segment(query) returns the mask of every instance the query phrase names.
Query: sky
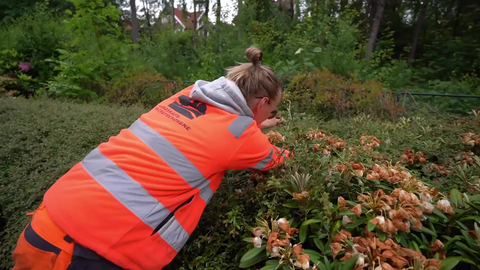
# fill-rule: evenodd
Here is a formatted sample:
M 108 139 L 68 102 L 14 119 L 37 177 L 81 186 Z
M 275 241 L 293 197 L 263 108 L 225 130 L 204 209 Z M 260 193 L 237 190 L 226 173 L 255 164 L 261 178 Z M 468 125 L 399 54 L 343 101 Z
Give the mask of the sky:
M 228 23 L 231 23 L 236 13 L 237 0 L 221 0 L 221 6 L 222 18 L 221 20 Z M 216 17 L 214 7 L 216 4 L 217 0 L 210 0 L 209 15 L 209 20 L 212 22 L 216 22 Z M 193 13 L 193 0 L 185 0 L 186 6 L 186 10 Z M 138 0 L 136 2 L 137 9 L 137 13 L 139 16 L 143 15 L 140 9 L 143 8 L 143 2 Z M 183 0 L 175 0 L 175 6 L 182 1 Z M 158 16 L 158 14 L 155 15 Z M 198 4 L 197 7 L 198 9 Z
M 235 0 L 221 0 L 222 20 L 228 23 L 231 23 L 237 11 L 236 12 L 237 1 Z M 213 22 L 216 20 L 216 16 L 214 11 L 213 9 L 216 4 L 217 0 L 210 0 L 209 15 L 209 20 Z M 193 12 L 193 0 L 185 0 L 187 11 L 192 12 Z M 181 1 L 176 0 L 179 2 Z

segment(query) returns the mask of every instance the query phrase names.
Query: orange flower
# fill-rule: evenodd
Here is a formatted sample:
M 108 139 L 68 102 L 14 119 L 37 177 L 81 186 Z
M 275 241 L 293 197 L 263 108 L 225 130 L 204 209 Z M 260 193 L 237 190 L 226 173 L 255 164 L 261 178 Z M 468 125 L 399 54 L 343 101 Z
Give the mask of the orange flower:
M 423 224 L 421 222 L 418 218 L 413 218 L 414 223 L 413 224 L 417 229 L 421 230 L 423 228 Z
M 361 163 L 357 163 L 351 162 L 352 169 L 354 170 L 355 175 L 359 176 L 357 177 L 362 177 L 364 173 L 365 169 L 364 165 Z
M 374 270 L 397 270 L 394 268 L 389 264 L 385 262 L 382 262 L 379 267 L 378 265 Z
M 394 219 L 392 220 L 394 227 L 401 231 L 410 232 L 410 225 L 409 221 L 403 221 L 400 219 Z
M 349 231 L 343 230 L 340 231 L 340 232 L 335 235 L 333 242 L 340 243 L 343 241 L 352 237 L 352 235 Z
M 387 259 L 391 259 L 393 257 L 397 255 L 395 251 L 391 250 L 386 250 L 382 253 L 383 261 Z
M 296 261 L 294 265 L 303 269 L 308 269 L 310 268 L 309 261 L 309 255 L 307 254 L 303 254 L 296 256 Z
M 396 198 L 388 195 L 381 195 L 381 200 L 387 204 L 391 206 L 394 206 L 396 204 L 397 200 Z
M 403 248 L 405 247 L 400 247 L 397 251 L 399 256 L 409 259 L 413 259 L 417 257 L 420 258 L 424 257 L 420 252 L 412 250 L 413 249 Z
M 306 190 L 299 193 L 293 192 L 292 196 L 293 196 L 295 200 L 304 200 L 308 198 L 310 194 L 310 191 Z
M 259 248 L 260 248 L 262 244 L 262 240 L 261 238 L 257 236 L 257 237 L 252 238 L 252 240 L 251 240 L 254 245 L 254 247 Z
M 267 246 L 267 251 L 272 252 L 273 245 L 274 246 L 277 242 L 279 233 L 277 232 L 271 232 L 268 237 Z
M 455 215 L 454 214 L 453 208 L 450 203 L 447 199 L 443 199 L 439 201 L 438 200 L 436 207 L 436 208 L 445 213 L 447 213 L 451 215 Z
M 292 249 L 293 249 L 294 254 L 297 256 L 301 254 L 302 248 L 302 244 L 297 244 L 295 245 L 294 245 Z
M 348 223 L 352 223 L 354 221 L 347 216 L 345 214 L 342 218 L 342 225 L 344 226 L 348 224 Z
M 391 258 L 389 259 L 392 261 L 392 265 L 397 268 L 401 269 L 405 266 L 408 265 L 408 260 L 401 256 L 398 256 L 398 255 Z
M 351 210 L 358 218 L 362 213 L 362 211 L 361 204 L 358 204 L 352 208 L 351 209 Z
M 345 199 L 343 197 L 339 196 L 337 199 L 337 204 L 341 207 L 346 207 L 347 204 Z
M 273 144 L 286 141 L 285 140 L 285 137 L 280 133 L 276 131 L 270 130 L 266 135 L 269 141 Z
M 381 178 L 379 174 L 377 172 L 373 172 L 368 174 L 367 175 L 367 180 L 379 180 Z
M 343 257 L 339 260 L 343 261 L 347 261 L 351 259 L 352 257 L 352 253 L 350 252 L 346 252 L 344 256 L 345 257 Z
M 307 137 L 311 139 L 317 139 L 321 140 L 326 137 L 325 132 L 323 131 L 319 131 L 311 130 L 307 133 Z
M 257 227 L 253 229 L 252 232 L 254 236 L 259 237 L 261 236 L 265 233 L 265 229 L 263 228 Z
M 289 240 L 285 238 L 286 239 L 277 239 L 277 241 L 276 245 L 281 246 L 288 246 L 290 244 Z
M 430 247 L 430 250 L 434 253 L 443 251 L 444 245 L 441 241 L 437 239 Z
M 330 246 L 332 252 L 332 256 L 335 260 L 335 258 L 342 249 L 343 251 L 342 245 L 340 243 L 336 243 L 335 241 L 335 243 L 331 243 Z
M 291 238 L 293 234 L 298 233 L 298 229 L 296 228 L 290 228 L 290 226 L 289 221 L 284 218 L 280 218 L 278 221 L 278 227 L 285 232 L 286 232 L 287 236 L 287 238 Z
M 355 248 L 359 253 L 363 253 L 367 252 L 367 248 L 366 246 L 364 247 L 365 246 L 356 245 Z
M 442 262 L 441 260 L 433 259 L 427 259 L 427 265 L 430 267 L 434 267 L 438 269 L 439 270 L 441 269 Z
M 420 205 L 421 205 L 422 210 L 424 214 L 432 214 L 434 210 L 434 206 L 430 203 L 425 201 L 422 201 Z
M 370 150 L 374 149 L 374 148 L 379 146 L 381 144 L 381 140 L 380 140 L 374 136 L 367 136 L 366 134 L 362 134 L 361 138 L 360 139 L 360 145 L 361 145 L 363 150 L 367 152 Z
M 462 138 L 462 142 L 467 145 L 471 146 L 475 146 L 475 145 L 480 143 L 480 135 L 476 135 L 476 134 L 472 132 L 467 132 L 469 133 L 465 133 Z

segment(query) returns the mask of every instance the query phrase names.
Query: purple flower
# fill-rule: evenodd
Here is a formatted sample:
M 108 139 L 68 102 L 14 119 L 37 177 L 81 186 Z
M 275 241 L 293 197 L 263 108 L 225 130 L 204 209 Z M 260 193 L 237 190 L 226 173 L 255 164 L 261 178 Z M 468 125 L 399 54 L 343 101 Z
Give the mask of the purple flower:
M 31 66 L 30 67 L 30 62 L 20 62 L 19 65 L 19 67 L 22 71 L 27 72 L 30 70 Z

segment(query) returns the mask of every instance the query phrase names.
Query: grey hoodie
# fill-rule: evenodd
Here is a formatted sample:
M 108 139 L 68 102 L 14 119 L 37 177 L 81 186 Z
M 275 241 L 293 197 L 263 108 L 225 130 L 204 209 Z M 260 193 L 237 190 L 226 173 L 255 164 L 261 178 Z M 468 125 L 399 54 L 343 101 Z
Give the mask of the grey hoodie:
M 189 97 L 197 101 L 211 105 L 240 116 L 248 116 L 253 118 L 253 113 L 249 107 L 243 95 L 237 85 L 223 76 L 211 82 L 200 80 L 196 81 Z

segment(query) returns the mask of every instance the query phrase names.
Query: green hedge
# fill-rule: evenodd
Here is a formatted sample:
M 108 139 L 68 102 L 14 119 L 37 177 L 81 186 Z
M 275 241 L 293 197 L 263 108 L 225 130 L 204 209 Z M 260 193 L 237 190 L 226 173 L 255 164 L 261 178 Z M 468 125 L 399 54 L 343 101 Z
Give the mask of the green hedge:
M 304 138 L 310 128 L 316 128 L 340 137 L 349 145 L 358 145 L 362 133 L 378 137 L 383 142 L 377 151 L 393 162 L 401 161 L 401 156 L 404 150 L 422 151 L 427 157 L 428 163 L 408 167 L 418 178 L 435 186 L 443 192 L 455 187 L 464 192 L 468 183 L 464 183 L 453 170 L 457 167 L 455 155 L 464 150 L 479 150 L 462 144 L 461 135 L 466 132 L 480 133 L 479 118 L 460 121 L 455 117 L 428 114 L 392 122 L 365 115 L 323 121 L 294 111 L 293 120 L 287 121 L 285 126 L 278 129 L 286 138 L 286 142 L 278 143 L 279 147 L 295 148 L 295 158 L 285 168 L 268 172 L 265 177 L 257 177 L 257 181 L 249 181 L 250 172 L 229 172 L 203 215 L 199 225 L 183 249 L 167 269 L 237 269 L 242 255 L 249 245 L 241 239 L 251 240 L 251 233 L 248 226 L 254 225 L 256 217 L 268 218 L 288 215 L 288 209 L 282 206 L 286 202 L 281 188 L 293 165 L 302 171 L 311 173 L 314 179 L 323 185 L 326 171 L 318 169 L 321 151 L 316 154 L 312 151 L 314 143 Z M 128 107 L 67 103 L 50 100 L 31 100 L 8 98 L 0 98 L 0 204 L 6 224 L 3 232 L 0 236 L 0 268 L 10 269 L 12 265 L 11 254 L 20 233 L 30 218 L 24 214 L 35 209 L 41 201 L 44 193 L 54 182 L 95 147 L 128 126 L 147 109 L 138 107 Z M 438 176 L 426 170 L 432 163 L 443 165 L 452 172 L 446 176 Z M 472 168 L 467 174 L 472 177 L 479 174 Z M 360 162 L 373 162 L 366 160 L 356 160 Z M 340 186 L 336 190 L 346 190 Z
M 128 127 L 145 110 L 140 108 L 109 107 L 97 105 L 85 105 L 62 103 L 48 100 L 44 101 L 17 99 L 0 99 L 0 183 L 1 187 L 0 198 L 0 203 L 6 223 L 1 241 L 0 263 L 4 267 L 11 267 L 11 252 L 16 243 L 19 234 L 30 218 L 24 214 L 35 209 L 41 201 L 44 193 L 54 182 L 100 143 L 107 140 L 110 136 L 115 135 L 123 128 Z

